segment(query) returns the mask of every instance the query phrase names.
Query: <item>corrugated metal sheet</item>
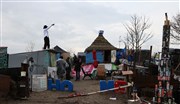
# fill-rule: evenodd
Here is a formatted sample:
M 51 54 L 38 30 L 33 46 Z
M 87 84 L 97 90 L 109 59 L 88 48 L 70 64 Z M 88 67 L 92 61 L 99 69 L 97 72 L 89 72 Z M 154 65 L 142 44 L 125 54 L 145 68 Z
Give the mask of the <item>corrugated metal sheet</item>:
M 21 63 L 26 59 L 30 58 L 31 56 L 34 60 L 34 63 L 38 65 L 41 65 L 47 67 L 53 65 L 54 67 L 56 58 L 56 53 L 55 53 L 51 51 L 46 50 L 42 50 L 42 51 L 29 52 L 14 54 L 10 54 L 9 57 L 8 64 L 8 68 L 21 67 Z
M 34 54 L 30 53 L 32 54 L 28 53 L 21 53 L 19 54 L 10 54 L 9 57 L 8 64 L 8 68 L 10 68 L 21 67 L 21 63 L 26 59 L 29 57 L 33 57 L 33 59 L 37 62 L 36 58 L 37 60 L 37 54 Z
M 50 66 L 50 53 L 47 51 L 42 52 L 44 53 L 39 54 L 38 58 L 39 56 L 39 60 L 42 60 L 38 62 L 39 65 Z

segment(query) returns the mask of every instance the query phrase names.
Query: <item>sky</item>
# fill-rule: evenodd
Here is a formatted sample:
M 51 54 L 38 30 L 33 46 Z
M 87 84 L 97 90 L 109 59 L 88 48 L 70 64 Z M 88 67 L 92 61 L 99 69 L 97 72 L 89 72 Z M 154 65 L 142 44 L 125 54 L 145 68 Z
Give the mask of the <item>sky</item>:
M 131 16 L 135 15 L 147 17 L 152 25 L 147 31 L 153 34 L 153 38 L 152 38 L 142 46 L 142 49 L 149 49 L 151 45 L 153 48 L 153 52 L 161 51 L 162 37 L 162 28 L 164 23 L 165 17 L 166 12 L 170 21 L 172 20 L 172 17 L 179 13 L 179 0 L 120 0 L 56 0 L 1 0 L 1 25 L 0 34 L 1 32 L 0 46 L 8 47 L 8 52 L 9 54 L 26 52 L 29 44 L 32 43 L 34 44 L 34 51 L 42 50 L 44 43 L 43 28 L 44 24 L 49 26 L 54 23 L 56 25 L 49 29 L 50 45 L 51 49 L 52 48 L 57 45 L 63 49 L 67 51 L 75 53 L 79 52 L 83 52 L 94 40 L 98 35 L 99 30 L 104 30 L 104 36 L 110 43 L 116 47 L 124 48 L 124 45 L 122 41 L 126 36 L 127 32 L 123 24 L 127 24 L 131 20 Z M 171 47 L 180 48 L 180 46 L 169 45 Z

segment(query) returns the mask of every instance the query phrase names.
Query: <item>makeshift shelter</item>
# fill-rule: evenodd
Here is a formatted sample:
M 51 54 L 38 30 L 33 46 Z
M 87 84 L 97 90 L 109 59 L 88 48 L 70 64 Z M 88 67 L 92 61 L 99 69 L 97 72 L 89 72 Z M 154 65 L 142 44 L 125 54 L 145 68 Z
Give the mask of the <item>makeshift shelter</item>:
M 102 30 L 101 29 L 98 36 L 90 46 L 85 49 L 86 55 L 86 63 L 92 63 L 93 61 L 93 56 L 92 51 L 95 50 L 96 52 L 96 57 L 98 62 L 101 63 L 110 63 L 111 61 L 111 51 L 113 50 L 117 50 L 117 48 L 115 47 L 106 40 L 103 35 L 104 31 Z
M 57 45 L 53 48 L 57 53 L 57 59 L 61 54 L 65 60 L 66 59 L 69 57 L 70 57 L 70 53 L 64 50 L 58 46 Z
M 47 50 L 42 50 L 38 51 L 28 52 L 13 54 L 9 54 L 8 67 L 9 68 L 14 68 L 21 67 L 21 63 L 30 58 L 31 57 L 32 57 L 36 65 L 38 65 L 46 67 L 50 66 L 51 67 L 55 67 L 56 65 L 56 51 L 55 51 L 51 49 Z
M 48 50 L 42 50 L 30 52 L 19 53 L 13 54 L 9 54 L 8 67 L 8 69 L 7 70 L 11 72 L 13 71 L 13 68 L 17 70 L 16 71 L 15 73 L 22 74 L 19 72 L 19 68 L 21 72 L 22 66 L 23 65 L 27 65 L 26 72 L 24 73 L 28 73 L 28 82 L 29 88 L 32 88 L 32 91 L 43 91 L 47 89 L 47 75 L 49 67 L 55 67 L 56 65 L 56 51 L 55 51 L 51 49 L 46 49 Z M 16 75 L 16 77 L 19 77 L 21 75 Z M 25 63 L 23 64 L 21 63 Z M 12 75 L 14 75 L 13 73 Z

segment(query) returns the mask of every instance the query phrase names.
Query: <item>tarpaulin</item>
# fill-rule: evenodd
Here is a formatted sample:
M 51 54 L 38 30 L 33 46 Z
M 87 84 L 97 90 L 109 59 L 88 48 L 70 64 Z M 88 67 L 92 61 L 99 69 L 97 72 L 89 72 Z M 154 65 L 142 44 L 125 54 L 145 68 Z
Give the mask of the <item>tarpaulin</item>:
M 96 51 L 96 60 L 100 63 L 102 63 L 104 60 L 104 55 L 102 51 Z M 86 64 L 93 63 L 94 61 L 93 57 L 93 53 L 91 52 L 87 53 L 86 54 Z
M 95 71 L 93 64 L 88 64 L 90 65 L 84 65 L 83 68 L 85 72 L 92 73 L 93 71 L 94 69 Z M 75 77 L 76 76 L 76 72 L 73 67 L 72 72 L 72 77 Z M 84 75 L 82 71 L 81 69 L 80 76 L 83 76 Z

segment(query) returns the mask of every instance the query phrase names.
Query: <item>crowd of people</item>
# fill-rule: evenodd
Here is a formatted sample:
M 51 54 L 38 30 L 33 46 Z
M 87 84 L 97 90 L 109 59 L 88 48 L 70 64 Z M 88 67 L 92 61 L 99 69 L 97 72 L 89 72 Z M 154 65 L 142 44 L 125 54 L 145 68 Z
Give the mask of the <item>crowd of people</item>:
M 72 79 L 71 74 L 71 70 L 73 66 L 76 72 L 76 81 L 80 80 L 80 74 L 82 62 L 80 58 L 75 55 L 74 54 L 73 62 L 71 61 L 69 57 L 65 60 L 64 60 L 62 56 L 59 57 L 56 62 L 57 71 L 57 75 L 58 79 L 64 80 L 64 79 L 68 80 Z M 44 40 L 44 45 L 43 49 L 47 49 L 45 48 L 49 49 L 50 47 L 50 42 L 48 30 L 53 26 L 56 24 L 53 24 L 49 26 L 45 25 L 43 26 Z M 55 77 L 51 76 L 49 77 L 53 78 Z
M 73 58 L 68 57 L 66 60 L 62 58 L 64 57 L 62 56 L 60 56 L 56 61 L 57 74 L 57 78 L 61 80 L 69 80 L 73 79 L 72 75 L 71 75 L 73 67 L 75 72 L 76 72 L 76 76 L 75 80 L 78 81 L 80 80 L 80 72 L 82 67 L 82 63 L 81 58 L 80 58 L 75 55 L 74 56 Z M 53 77 L 49 77 L 53 79 L 55 78 Z

